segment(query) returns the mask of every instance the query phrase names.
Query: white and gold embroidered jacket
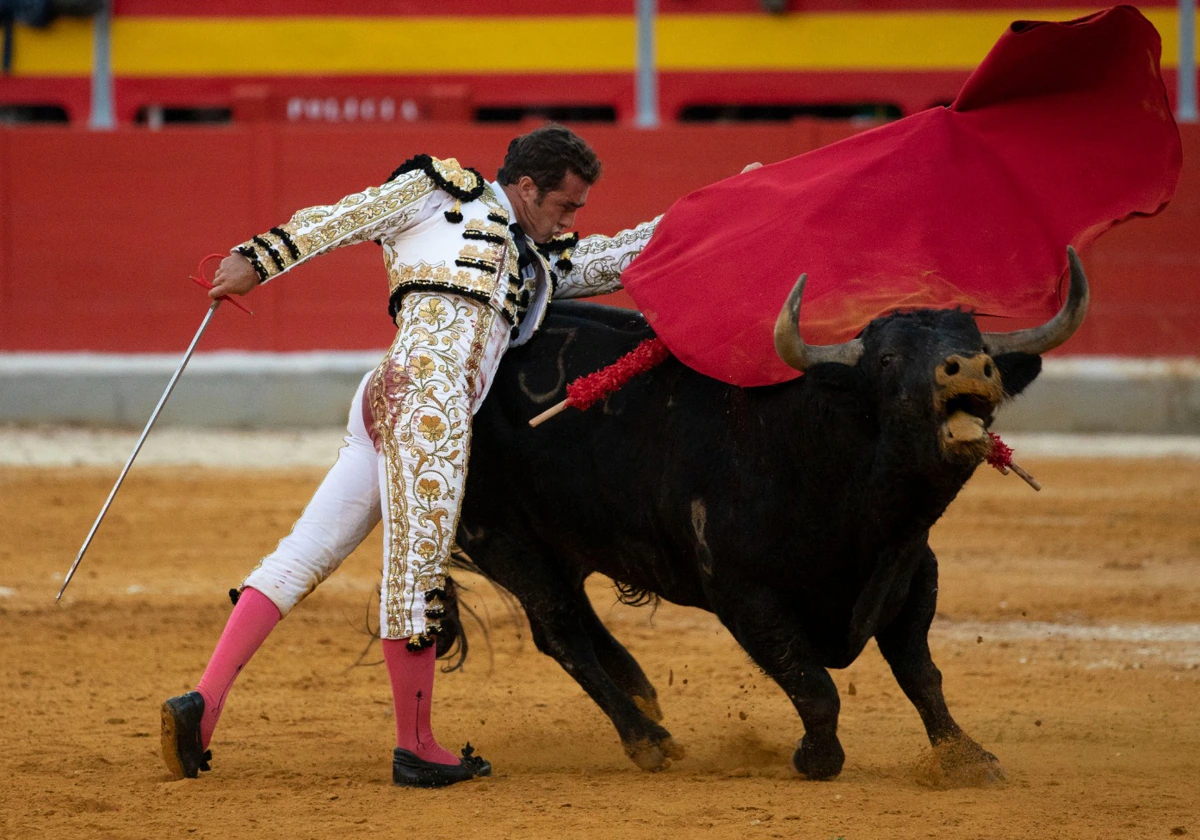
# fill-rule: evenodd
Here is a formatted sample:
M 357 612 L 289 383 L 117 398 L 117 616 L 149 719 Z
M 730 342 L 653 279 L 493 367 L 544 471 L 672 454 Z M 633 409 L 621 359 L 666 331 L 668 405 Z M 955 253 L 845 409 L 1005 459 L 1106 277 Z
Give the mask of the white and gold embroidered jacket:
M 405 292 L 427 288 L 464 295 L 493 305 L 513 325 L 512 345 L 523 344 L 538 330 L 550 298 L 570 298 L 603 294 L 620 289 L 620 274 L 643 249 L 653 233 L 657 219 L 611 237 L 596 235 L 580 239 L 572 233 L 531 249 L 537 268 L 523 280 L 518 268 L 517 247 L 509 225 L 514 221 L 506 195 L 474 170 L 463 167 L 456 161 L 420 155 L 403 164 L 384 185 L 347 196 L 333 205 L 298 210 L 288 222 L 255 237 L 233 249 L 251 261 L 262 283 L 335 248 L 373 240 L 381 244 L 389 281 L 389 312 L 394 317 Z

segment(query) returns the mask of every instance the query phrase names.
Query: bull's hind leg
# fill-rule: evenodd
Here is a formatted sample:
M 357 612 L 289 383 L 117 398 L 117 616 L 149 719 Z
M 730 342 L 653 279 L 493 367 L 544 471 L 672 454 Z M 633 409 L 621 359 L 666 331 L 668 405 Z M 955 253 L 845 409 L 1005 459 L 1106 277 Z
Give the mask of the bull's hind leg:
M 579 612 L 581 622 L 588 634 L 598 660 L 606 672 L 648 718 L 657 723 L 664 718 L 657 699 L 657 691 L 648 679 L 637 661 L 609 631 L 595 613 L 590 601 L 580 591 Z
M 613 722 L 627 755 L 643 770 L 656 771 L 669 767 L 672 758 L 682 758 L 682 749 L 675 744 L 669 732 L 648 717 L 629 692 L 615 681 L 603 664 L 589 625 L 598 621 L 581 587 L 562 587 L 551 591 L 543 590 L 530 597 L 513 590 L 525 608 L 536 645 L 544 653 L 551 656 L 572 676 Z M 607 656 L 613 656 L 612 647 L 602 644 Z M 613 645 L 620 646 L 608 636 Z
M 937 563 L 932 551 L 926 549 L 926 555 L 911 584 L 908 600 L 898 616 L 876 635 L 878 646 L 903 691 L 917 709 L 925 727 L 939 767 L 937 780 L 955 784 L 975 784 L 1000 780 L 1004 776 L 996 758 L 963 732 L 948 710 L 942 688 L 942 675 L 932 660 L 927 637 L 936 609 L 937 579 Z
M 647 688 L 653 700 L 653 689 L 632 658 L 601 625 L 582 588 L 582 579 L 528 544 L 515 542 L 493 531 L 473 535 L 464 528 L 459 541 L 484 573 L 515 595 L 525 610 L 537 648 L 558 662 L 570 674 L 613 722 L 627 754 L 640 768 L 651 771 L 665 769 L 673 758 L 682 758 L 682 750 L 674 742 L 669 732 L 648 717 L 633 698 L 644 697 Z
M 845 755 L 837 735 L 840 700 L 836 687 L 797 621 L 787 619 L 792 613 L 790 606 L 775 592 L 764 589 L 750 590 L 744 584 L 735 598 L 718 606 L 718 616 L 753 660 L 780 685 L 800 715 L 805 733 L 793 755 L 793 764 L 800 773 L 811 779 L 824 780 L 836 776 L 843 767 Z

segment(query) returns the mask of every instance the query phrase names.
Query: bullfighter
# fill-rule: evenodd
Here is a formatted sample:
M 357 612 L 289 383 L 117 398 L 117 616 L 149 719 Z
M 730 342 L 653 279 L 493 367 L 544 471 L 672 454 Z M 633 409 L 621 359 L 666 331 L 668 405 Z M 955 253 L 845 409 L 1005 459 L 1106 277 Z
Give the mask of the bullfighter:
M 379 621 L 384 657 L 393 689 L 397 738 L 393 759 L 393 782 L 402 786 L 437 787 L 491 774 L 491 766 L 467 744 L 460 757 L 441 747 L 432 734 L 431 709 L 436 640 L 446 608 L 446 567 L 458 521 L 470 445 L 472 417 L 487 393 L 497 365 L 508 348 L 524 344 L 536 333 L 550 299 L 604 294 L 620 288 L 620 275 L 651 238 L 657 219 L 610 237 L 567 234 L 601 172 L 601 163 L 586 142 L 563 126 L 547 125 L 512 140 L 494 183 L 452 159 L 418 155 L 400 166 L 386 183 L 346 197 L 335 204 L 299 210 L 290 220 L 239 245 L 220 264 L 210 296 L 241 294 L 336 248 L 371 241 L 380 244 L 389 282 L 389 311 L 397 327 L 394 341 L 376 368 L 362 379 L 350 407 L 348 433 L 336 460 L 292 530 L 234 591 L 235 607 L 196 689 L 169 699 L 162 706 L 162 750 L 167 767 L 176 777 L 194 777 L 209 769 L 209 744 L 234 680 L 282 617 L 328 577 L 381 520 L 384 539 Z

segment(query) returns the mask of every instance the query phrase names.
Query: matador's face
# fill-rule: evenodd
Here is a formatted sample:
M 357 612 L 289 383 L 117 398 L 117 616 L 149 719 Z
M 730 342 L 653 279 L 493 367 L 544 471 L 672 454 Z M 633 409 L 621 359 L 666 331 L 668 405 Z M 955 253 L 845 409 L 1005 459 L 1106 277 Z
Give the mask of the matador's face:
M 577 211 L 586 204 L 590 185 L 576 174 L 568 171 L 559 186 L 553 190 L 541 191 L 529 176 L 523 176 L 516 184 L 516 199 L 513 203 L 517 219 L 529 237 L 540 244 L 573 228 Z

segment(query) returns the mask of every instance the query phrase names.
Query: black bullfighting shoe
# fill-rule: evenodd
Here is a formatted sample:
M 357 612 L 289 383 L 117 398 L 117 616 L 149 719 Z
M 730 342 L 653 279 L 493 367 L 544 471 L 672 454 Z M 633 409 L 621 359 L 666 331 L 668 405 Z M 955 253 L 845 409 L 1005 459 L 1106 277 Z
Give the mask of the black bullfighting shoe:
M 169 771 L 177 778 L 196 778 L 199 771 L 209 771 L 212 753 L 202 749 L 200 724 L 205 708 L 204 698 L 197 690 L 173 697 L 164 702 L 161 711 L 161 741 L 163 757 Z
M 396 785 L 413 787 L 430 788 L 446 786 L 477 777 L 489 776 L 491 772 L 491 764 L 481 757 L 474 754 L 474 748 L 469 743 L 463 748 L 461 762 L 455 766 L 435 763 L 424 760 L 411 751 L 397 747 L 394 751 L 393 764 L 393 780 Z

